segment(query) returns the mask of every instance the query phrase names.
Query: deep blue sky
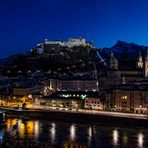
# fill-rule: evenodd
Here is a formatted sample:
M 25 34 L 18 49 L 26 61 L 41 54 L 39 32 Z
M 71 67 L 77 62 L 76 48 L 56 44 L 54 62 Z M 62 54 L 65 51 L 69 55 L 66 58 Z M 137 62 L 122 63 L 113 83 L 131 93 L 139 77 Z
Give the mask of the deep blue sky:
M 54 40 L 55 39 L 60 39 L 65 40 L 69 37 L 85 37 L 89 40 L 93 40 L 96 47 L 109 47 L 113 45 L 118 40 L 123 40 L 129 42 L 133 42 L 144 45 L 148 45 L 148 0 L 0 0 L 0 57 L 5 57 L 11 54 L 20 53 L 30 49 L 35 46 L 38 42 L 42 42 L 46 38 Z

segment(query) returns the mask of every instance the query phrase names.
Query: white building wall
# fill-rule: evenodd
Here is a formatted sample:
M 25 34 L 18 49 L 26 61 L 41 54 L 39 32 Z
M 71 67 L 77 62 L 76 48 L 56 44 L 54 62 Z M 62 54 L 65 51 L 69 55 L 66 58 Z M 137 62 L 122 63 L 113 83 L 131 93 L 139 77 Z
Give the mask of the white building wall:
M 96 80 L 92 80 L 88 81 L 84 80 L 80 80 L 70 81 L 72 80 L 68 81 L 70 80 L 65 81 L 61 80 L 62 81 L 59 81 L 58 87 L 60 91 L 99 91 L 98 85 L 98 81 Z
M 84 38 L 72 38 L 68 39 L 68 41 L 50 41 L 47 39 L 46 38 L 44 43 L 47 44 L 58 44 L 62 46 L 74 47 L 77 46 L 85 46 L 89 44 L 90 43 L 86 43 L 86 39 Z M 42 45 L 42 42 L 41 44 L 37 44 L 37 46 Z

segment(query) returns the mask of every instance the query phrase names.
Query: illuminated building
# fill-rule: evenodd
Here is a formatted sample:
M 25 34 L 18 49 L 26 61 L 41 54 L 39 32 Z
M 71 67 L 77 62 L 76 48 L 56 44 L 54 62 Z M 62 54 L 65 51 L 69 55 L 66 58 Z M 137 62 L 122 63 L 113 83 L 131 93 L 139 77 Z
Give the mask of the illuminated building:
M 68 47 L 85 46 L 83 47 L 87 46 L 91 46 L 92 48 L 92 43 L 90 43 L 86 42 L 86 39 L 84 38 L 69 38 L 68 41 L 59 41 L 61 40 L 50 41 L 47 39 L 46 38 L 44 43 L 37 44 L 37 46 L 40 46 L 43 47 L 41 46 L 45 44 L 50 45 L 57 45 L 65 47 L 67 46 Z
M 148 95 L 147 88 L 145 87 L 142 88 L 134 85 L 117 85 L 110 89 L 109 98 L 109 103 L 108 101 L 110 107 L 108 108 L 113 109 L 115 110 L 113 111 L 133 112 L 136 113 L 147 113 L 148 101 Z
M 90 109 L 100 110 L 104 110 L 105 106 L 104 108 L 104 104 L 103 101 L 100 100 L 100 98 L 93 98 L 87 97 L 86 99 L 85 97 L 85 102 L 84 107 Z
M 48 87 L 50 91 L 54 91 L 52 92 L 59 91 L 92 91 L 96 92 L 94 91 L 99 91 L 98 84 L 99 86 L 99 84 L 98 80 L 93 79 L 87 80 L 75 80 L 71 79 L 73 80 L 69 79 L 65 80 L 57 79 L 50 79 L 50 83 L 47 87 L 46 85 L 46 89 Z

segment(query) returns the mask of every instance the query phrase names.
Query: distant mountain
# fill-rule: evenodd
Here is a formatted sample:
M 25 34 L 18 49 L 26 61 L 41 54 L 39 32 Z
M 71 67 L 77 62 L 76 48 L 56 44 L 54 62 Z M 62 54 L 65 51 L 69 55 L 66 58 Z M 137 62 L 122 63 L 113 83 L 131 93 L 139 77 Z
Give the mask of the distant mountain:
M 127 68 L 131 70 L 132 69 L 134 70 L 136 67 L 136 61 L 139 54 L 139 50 L 141 53 L 141 54 L 143 57 L 144 58 L 146 54 L 146 50 L 148 49 L 148 46 L 136 45 L 138 44 L 133 43 L 129 43 L 122 41 L 119 40 L 115 45 L 110 48 L 103 48 L 103 49 L 98 51 L 102 58 L 104 59 L 105 63 L 109 64 L 110 52 L 112 51 L 117 59 L 118 59 L 119 63 L 119 68 L 125 70 L 123 69 L 127 69 Z
M 123 41 L 120 41 L 119 39 L 115 45 L 110 48 L 103 48 L 101 52 L 102 57 L 107 58 L 105 57 L 109 57 L 110 53 L 110 51 L 112 51 L 118 60 L 124 61 L 125 60 L 136 60 L 138 56 L 140 50 L 143 57 L 144 56 L 145 56 L 147 48 L 148 48 L 148 46 L 143 46 L 132 43 L 127 43 Z

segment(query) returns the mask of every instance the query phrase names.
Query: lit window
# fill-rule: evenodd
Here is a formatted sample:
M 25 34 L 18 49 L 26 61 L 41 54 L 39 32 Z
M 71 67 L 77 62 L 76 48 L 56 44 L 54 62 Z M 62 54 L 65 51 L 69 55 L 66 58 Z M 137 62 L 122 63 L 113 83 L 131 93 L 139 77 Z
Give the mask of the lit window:
M 127 96 L 122 96 L 121 99 L 126 100 L 127 100 Z

